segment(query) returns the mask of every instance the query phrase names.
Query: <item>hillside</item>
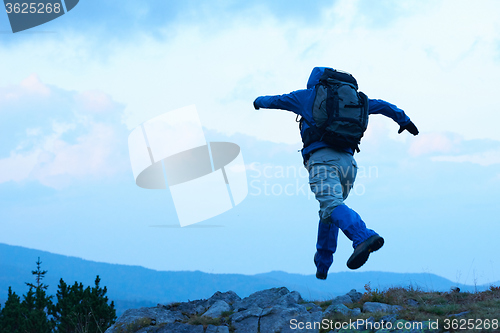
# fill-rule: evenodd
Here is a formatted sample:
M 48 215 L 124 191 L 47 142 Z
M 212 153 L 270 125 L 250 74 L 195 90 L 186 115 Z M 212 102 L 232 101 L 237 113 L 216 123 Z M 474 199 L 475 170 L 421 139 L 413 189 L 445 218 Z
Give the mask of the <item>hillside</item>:
M 32 282 L 31 272 L 35 267 L 38 256 L 43 261 L 42 268 L 48 271 L 45 282 L 49 287 L 49 294 L 55 294 L 60 277 L 70 284 L 76 281 L 81 282 L 85 285 L 93 285 L 96 275 L 101 276 L 101 286 L 107 286 L 109 298 L 115 301 L 118 316 L 127 309 L 137 307 L 207 298 L 216 292 L 232 290 L 243 298 L 255 292 L 264 289 L 283 286 L 301 293 L 305 299 L 325 300 L 345 293 L 352 289 L 363 290 L 366 283 L 370 283 L 371 287 L 381 289 L 398 286 L 412 286 L 423 290 L 448 291 L 451 286 L 458 286 L 462 291 L 486 290 L 489 286 L 471 286 L 458 284 L 433 274 L 413 273 L 406 274 L 382 272 L 342 272 L 330 274 L 327 281 L 319 281 L 312 275 L 304 275 L 281 272 L 272 272 L 254 275 L 230 274 L 211 274 L 198 271 L 180 272 L 151 270 L 143 267 L 101 263 L 22 247 L 0 244 L 0 302 L 5 301 L 9 285 L 17 294 L 23 294 L 27 289 L 24 282 Z

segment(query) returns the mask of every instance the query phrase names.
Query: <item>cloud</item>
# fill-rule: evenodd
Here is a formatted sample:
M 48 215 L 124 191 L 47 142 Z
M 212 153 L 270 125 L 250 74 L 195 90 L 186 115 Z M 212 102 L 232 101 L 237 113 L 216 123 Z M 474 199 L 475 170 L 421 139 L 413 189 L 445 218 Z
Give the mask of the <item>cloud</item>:
M 30 174 L 37 164 L 40 151 L 33 151 L 27 154 L 21 154 L 14 152 L 11 153 L 9 157 L 0 159 L 0 184 L 8 181 L 12 181 L 19 182 L 24 180 L 28 178 Z
M 70 185 L 77 181 L 102 178 L 111 176 L 123 169 L 124 157 L 124 148 L 126 141 L 126 130 L 120 121 L 122 108 L 106 94 L 100 91 L 90 91 L 76 92 L 48 86 L 41 82 L 37 75 L 33 74 L 16 85 L 0 89 L 0 101 L 9 101 L 0 112 L 5 114 L 9 121 L 1 129 L 2 148 L 0 152 L 0 183 L 11 181 L 17 182 L 30 181 L 37 181 L 46 186 L 59 189 Z M 42 108 L 39 103 L 41 97 L 45 104 Z
M 34 98 L 46 98 L 50 96 L 51 91 L 49 87 L 40 82 L 39 78 L 37 74 L 33 73 L 21 81 L 19 85 L 4 87 L 0 87 L 0 106 L 7 106 L 11 102 L 15 102 L 27 97 Z M 0 112 L 2 112 L 1 108 Z
M 78 91 L 100 90 L 126 105 L 124 118 L 130 130 L 153 116 L 191 104 L 196 104 L 204 126 L 230 134 L 238 132 L 275 142 L 300 143 L 293 114 L 281 111 L 253 111 L 251 102 L 259 95 L 280 94 L 303 88 L 312 67 L 319 65 L 331 66 L 351 71 L 359 80 L 361 89 L 371 97 L 385 99 L 403 108 L 423 132 L 457 132 L 465 138 L 485 138 L 500 139 L 500 132 L 495 131 L 495 123 L 500 120 L 494 100 L 497 79 L 500 75 L 498 48 L 500 9 L 498 2 L 485 0 L 479 4 L 462 1 L 388 1 L 367 5 L 367 1 L 338 0 L 314 3 L 249 1 L 244 3 L 213 1 L 198 5 L 195 1 L 150 2 L 138 5 L 130 1 L 111 3 L 86 2 L 55 23 L 61 28 L 57 35 L 37 36 L 37 58 L 28 57 L 34 45 L 31 38 L 19 41 L 0 53 L 4 61 L 0 68 L 7 78 L 19 77 L 25 69 L 7 63 L 27 63 L 48 81 Z M 82 105 L 103 108 L 104 98 L 86 96 Z M 122 28 L 120 37 L 108 25 Z M 306 19 L 297 19 L 304 12 Z
M 460 137 L 444 133 L 422 133 L 416 137 L 411 143 L 409 150 L 410 155 L 416 157 L 436 153 L 449 153 L 457 149 L 462 140 Z
M 80 179 L 90 176 L 100 178 L 112 175 L 117 170 L 111 157 L 113 156 L 113 150 L 116 146 L 116 133 L 112 126 L 101 124 L 93 124 L 86 127 L 86 133 L 76 138 L 76 143 L 70 144 L 60 138 L 55 130 L 53 136 L 46 137 L 42 145 L 43 149 L 38 154 L 38 162 L 31 172 L 31 177 L 39 181 L 44 185 L 56 188 L 59 188 L 70 185 L 74 178 Z
M 483 166 L 487 166 L 496 165 L 500 164 L 500 149 L 495 151 L 491 151 L 481 152 L 476 154 L 472 154 L 453 156 L 437 156 L 430 158 L 434 161 L 449 162 L 462 163 L 467 162 Z
M 48 87 L 41 82 L 36 74 L 31 74 L 31 75 L 22 81 L 19 86 L 27 93 L 32 94 L 37 94 L 43 96 L 48 96 L 50 95 L 50 91 L 49 87 Z
M 85 91 L 78 93 L 75 97 L 75 101 L 84 109 L 93 112 L 99 113 L 109 111 L 114 109 L 115 105 L 110 96 L 101 91 L 95 90 L 88 90 L 90 91 Z

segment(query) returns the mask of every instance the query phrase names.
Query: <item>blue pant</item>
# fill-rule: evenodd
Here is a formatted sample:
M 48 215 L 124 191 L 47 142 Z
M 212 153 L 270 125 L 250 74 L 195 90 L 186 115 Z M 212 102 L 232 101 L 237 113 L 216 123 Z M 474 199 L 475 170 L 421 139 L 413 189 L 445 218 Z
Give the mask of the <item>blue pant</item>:
M 357 165 L 353 156 L 349 153 L 335 150 L 331 148 L 323 148 L 312 153 L 306 166 L 309 172 L 309 181 L 311 189 L 320 205 L 319 216 L 320 218 L 318 232 L 316 261 L 318 270 L 326 273 L 333 262 L 333 254 L 336 250 L 339 228 L 353 243 L 354 248 L 370 237 L 377 234 L 372 230 L 366 228 L 365 224 L 357 213 L 345 205 L 344 202 L 353 186 L 357 172 Z

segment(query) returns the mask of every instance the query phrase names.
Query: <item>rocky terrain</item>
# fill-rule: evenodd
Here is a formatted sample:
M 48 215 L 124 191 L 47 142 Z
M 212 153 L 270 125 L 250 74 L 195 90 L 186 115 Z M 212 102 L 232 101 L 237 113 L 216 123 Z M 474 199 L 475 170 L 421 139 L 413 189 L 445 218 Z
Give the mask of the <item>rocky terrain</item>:
M 402 310 L 402 306 L 375 302 L 361 302 L 363 294 L 353 290 L 346 294 L 325 302 L 309 302 L 304 300 L 298 292 L 282 287 L 256 292 L 242 299 L 234 292 L 217 292 L 208 299 L 163 305 L 159 304 L 155 307 L 132 309 L 126 311 L 105 333 L 240 333 L 310 332 L 335 332 L 440 332 L 431 322 L 411 322 L 399 318 L 398 313 Z

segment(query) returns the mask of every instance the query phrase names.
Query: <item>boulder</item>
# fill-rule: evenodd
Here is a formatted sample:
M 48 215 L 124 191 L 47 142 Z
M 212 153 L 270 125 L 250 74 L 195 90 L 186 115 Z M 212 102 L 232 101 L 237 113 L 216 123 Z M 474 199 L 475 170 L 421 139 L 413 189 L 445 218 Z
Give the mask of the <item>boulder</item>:
M 259 320 L 262 313 L 262 309 L 258 307 L 254 306 L 248 309 L 238 312 L 237 312 L 230 316 L 231 323 L 235 328 L 235 333 L 257 333 L 259 328 Z
M 312 303 L 304 303 L 302 304 L 306 309 L 307 310 L 312 313 L 312 312 L 316 312 L 320 311 L 321 312 L 323 311 L 321 307 L 320 306 L 316 304 L 311 302 Z
M 386 315 L 381 318 L 381 321 L 384 321 L 385 323 L 390 322 L 392 323 L 396 321 L 397 319 L 397 315 L 395 314 L 389 314 L 391 315 Z
M 358 292 L 354 289 L 351 290 L 351 291 L 346 294 L 351 298 L 351 299 L 353 303 L 358 302 L 360 301 L 363 295 L 362 293 Z
M 160 305 L 156 307 L 145 307 L 137 309 L 130 309 L 124 312 L 111 327 L 106 330 L 106 333 L 112 333 L 119 332 L 122 327 L 133 326 L 139 328 L 150 325 L 152 323 L 156 324 L 154 325 L 168 324 L 187 319 L 180 311 L 175 311 L 169 310 L 163 306 Z
M 343 304 L 332 304 L 324 311 L 323 315 L 324 319 L 325 317 L 329 317 L 336 313 L 340 313 L 346 316 L 348 316 L 352 314 L 352 310 Z
M 166 306 L 167 309 L 170 309 L 178 311 L 188 316 L 191 316 L 196 314 L 200 314 L 204 313 L 207 309 L 207 301 L 205 300 L 195 300 L 197 301 L 192 301 L 180 303 L 174 303 Z
M 368 313 L 378 312 L 395 313 L 399 312 L 402 308 L 401 306 L 395 305 L 391 305 L 383 303 L 375 302 L 365 302 L 363 306 L 363 312 Z
M 354 316 L 355 317 L 360 315 L 361 313 L 361 309 L 359 308 L 355 308 L 351 310 L 351 316 Z
M 236 312 L 248 309 L 255 306 L 261 308 L 269 307 L 277 304 L 281 302 L 286 302 L 290 298 L 280 299 L 291 292 L 285 287 L 280 288 L 273 288 L 256 292 L 245 298 L 241 300 L 237 301 L 233 303 L 233 308 Z
M 206 329 L 205 333 L 229 333 L 229 329 L 228 326 L 222 326 L 208 325 L 207 329 Z
M 228 304 L 232 304 L 237 301 L 240 301 L 241 299 L 235 292 L 231 291 L 225 292 L 220 292 L 218 291 L 208 299 L 205 305 L 209 307 L 212 306 L 215 302 L 219 301 L 223 301 L 227 303 Z
M 352 289 L 348 294 L 336 297 L 331 301 L 331 305 L 323 312 L 321 307 L 314 303 L 305 303 L 299 293 L 295 291 L 290 292 L 286 287 L 269 289 L 256 292 L 242 299 L 235 293 L 231 291 L 214 293 L 209 299 L 198 300 L 179 303 L 173 303 L 165 306 L 161 305 L 156 307 L 127 310 L 106 333 L 117 333 L 124 328 L 132 333 L 229 333 L 228 324 L 233 327 L 235 333 L 256 333 L 260 332 L 273 333 L 294 333 L 298 331 L 312 333 L 318 333 L 321 326 L 321 322 L 324 317 L 336 313 L 341 313 L 347 316 L 357 317 L 362 311 L 358 308 L 351 310 L 345 305 L 360 301 L 362 294 Z M 228 322 L 222 320 L 223 326 L 208 325 L 205 329 L 202 325 L 191 325 L 186 323 L 191 316 L 197 315 L 213 318 L 221 318 L 222 312 L 235 311 L 229 317 Z M 381 303 L 367 302 L 363 308 L 363 312 L 375 312 L 379 311 L 393 313 L 399 311 L 400 307 Z
M 231 310 L 231 308 L 226 302 L 222 300 L 218 300 L 201 316 L 203 317 L 220 318 L 222 313 L 226 312 Z
M 315 333 L 319 332 L 320 324 L 322 317 L 321 307 L 312 312 L 309 312 L 304 305 L 297 304 L 292 307 L 288 307 L 281 305 L 276 305 L 270 308 L 264 309 L 260 318 L 260 332 L 278 333 L 276 332 L 285 333 L 297 332 L 297 327 L 293 326 L 301 323 L 305 326 L 299 332 L 306 332 Z M 319 323 L 315 328 L 314 323 Z
M 206 313 L 205 312 L 218 301 L 223 301 L 227 304 L 231 304 L 237 301 L 240 301 L 241 299 L 234 291 L 222 292 L 218 291 L 212 295 L 209 299 L 199 300 L 192 301 L 180 303 L 174 303 L 166 306 L 167 309 L 176 310 L 181 312 L 189 316 Z
M 163 326 L 162 326 L 155 331 L 155 333 L 204 333 L 204 329 L 203 325 L 191 325 L 183 323 L 170 323 L 172 324 L 167 324 Z
M 413 299 L 408 299 L 406 302 L 406 304 L 413 307 L 417 307 L 419 304 L 419 302 Z
M 351 298 L 348 294 L 340 296 L 339 296 L 333 299 L 332 300 L 332 304 L 330 305 L 345 304 L 343 305 L 348 304 L 354 303 L 353 302 Z
M 293 291 L 289 293 L 282 296 L 278 299 L 276 303 L 287 307 L 292 307 L 299 303 L 303 302 L 303 300 L 300 294 L 301 293 L 295 292 L 297 291 Z

